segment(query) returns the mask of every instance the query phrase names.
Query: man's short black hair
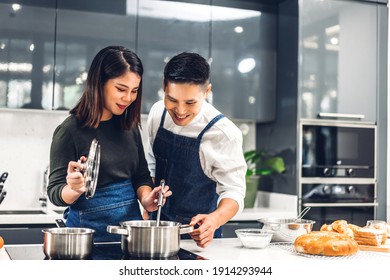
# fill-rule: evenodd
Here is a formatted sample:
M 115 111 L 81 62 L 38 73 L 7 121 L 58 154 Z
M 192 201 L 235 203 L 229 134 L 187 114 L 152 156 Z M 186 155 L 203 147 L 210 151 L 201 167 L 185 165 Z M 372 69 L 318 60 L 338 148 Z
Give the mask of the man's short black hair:
M 164 87 L 167 87 L 168 82 L 177 83 L 187 83 L 199 85 L 206 85 L 209 81 L 210 71 L 210 67 L 208 63 L 205 58 L 200 55 L 196 53 L 183 52 L 173 57 L 166 65 L 164 69 Z

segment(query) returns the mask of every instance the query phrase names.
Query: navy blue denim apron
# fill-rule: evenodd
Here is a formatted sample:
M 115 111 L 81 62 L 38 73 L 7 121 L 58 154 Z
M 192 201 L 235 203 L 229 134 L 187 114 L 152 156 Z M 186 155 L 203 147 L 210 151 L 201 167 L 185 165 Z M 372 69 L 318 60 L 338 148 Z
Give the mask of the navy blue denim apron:
M 142 218 L 138 202 L 136 195 L 130 180 L 107 185 L 96 188 L 95 196 L 87 200 L 83 194 L 75 203 L 68 207 L 64 213 L 64 217 L 66 220 L 66 226 L 71 227 L 87 227 L 95 230 L 94 237 L 94 242 L 113 241 L 121 241 L 121 235 L 109 233 L 106 231 L 107 225 L 119 225 L 120 222 L 131 220 L 142 220 Z
M 218 194 L 216 192 L 216 182 L 207 177 L 202 168 L 200 158 L 200 148 L 201 140 L 205 132 L 224 116 L 223 114 L 216 116 L 201 132 L 197 138 L 192 138 L 175 134 L 163 128 L 166 112 L 165 108 L 160 123 L 153 146 L 153 150 L 156 161 L 156 166 L 155 183 L 158 187 L 161 179 L 165 179 L 167 186 L 168 184 L 173 195 L 168 198 L 161 210 L 161 220 L 172 221 L 178 222 L 184 224 L 189 224 L 192 218 L 198 214 L 207 214 L 213 212 L 217 207 Z M 214 238 L 221 237 L 222 233 L 221 227 L 214 232 Z M 187 239 L 191 237 L 187 234 L 180 237 L 183 239 Z M 151 214 L 152 219 L 156 219 L 156 211 Z

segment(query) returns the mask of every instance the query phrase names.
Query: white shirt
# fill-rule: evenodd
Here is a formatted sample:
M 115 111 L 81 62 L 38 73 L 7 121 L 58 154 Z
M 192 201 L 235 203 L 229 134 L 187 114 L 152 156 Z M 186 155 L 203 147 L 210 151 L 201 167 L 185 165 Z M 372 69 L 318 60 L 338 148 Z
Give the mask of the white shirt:
M 245 192 L 246 188 L 245 177 L 247 166 L 243 154 L 242 144 L 243 140 L 242 133 L 237 126 L 226 117 L 218 121 L 203 135 L 200 147 L 200 159 L 202 168 L 206 176 L 216 182 L 216 191 L 219 196 L 218 203 L 224 198 L 229 198 L 235 200 L 239 206 L 238 214 L 243 210 Z M 221 113 L 214 107 L 205 101 L 198 115 L 186 126 L 179 126 L 174 123 L 170 115 L 167 112 L 163 127 L 175 134 L 193 138 L 196 138 L 211 120 Z M 165 107 L 163 101 L 158 101 L 152 107 L 149 113 L 147 122 L 148 132 L 148 138 L 146 158 L 148 162 L 149 169 L 152 177 L 155 177 L 155 159 L 152 147 L 160 124 L 163 111 Z

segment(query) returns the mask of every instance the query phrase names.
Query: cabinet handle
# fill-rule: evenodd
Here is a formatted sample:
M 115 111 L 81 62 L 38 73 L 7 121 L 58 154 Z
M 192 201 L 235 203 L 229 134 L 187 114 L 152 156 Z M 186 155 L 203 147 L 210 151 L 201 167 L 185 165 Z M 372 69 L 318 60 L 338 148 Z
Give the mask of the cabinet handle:
M 313 208 L 320 207 L 369 207 L 378 206 L 378 202 L 373 202 L 369 203 L 303 203 L 302 206 L 305 207 L 309 207 Z
M 320 112 L 318 115 L 319 118 L 339 118 L 356 119 L 364 119 L 365 117 L 365 115 L 361 114 L 351 114 L 333 113 L 328 113 Z

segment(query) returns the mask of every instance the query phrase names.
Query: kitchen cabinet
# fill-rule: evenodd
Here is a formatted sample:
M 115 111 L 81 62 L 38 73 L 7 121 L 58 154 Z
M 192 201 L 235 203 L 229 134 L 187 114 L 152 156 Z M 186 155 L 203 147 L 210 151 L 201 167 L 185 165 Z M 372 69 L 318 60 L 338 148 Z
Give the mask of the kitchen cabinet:
M 298 194 L 298 200 L 302 200 L 300 171 L 302 162 L 302 149 L 303 135 L 300 127 L 305 121 L 317 123 L 322 122 L 330 124 L 338 123 L 347 126 L 370 124 L 376 127 L 377 134 L 375 150 L 377 157 L 375 161 L 376 178 L 372 180 L 378 187 L 376 195 L 378 204 L 375 218 L 386 220 L 387 150 L 387 106 L 388 8 L 382 1 L 288 0 L 279 3 L 278 32 L 277 99 L 276 118 L 274 122 L 267 124 L 258 123 L 256 127 L 257 148 L 274 151 L 285 159 L 286 173 L 263 180 L 260 189 L 287 194 Z M 326 113 L 364 115 L 364 118 L 333 118 L 326 120 L 316 120 L 321 112 Z M 325 182 L 323 178 L 313 178 L 320 184 Z
M 277 5 L 268 1 L 206 0 L 176 1 L 148 0 L 118 0 L 113 3 L 107 0 L 96 0 L 92 2 L 85 0 L 57 0 L 50 4 L 45 2 L 33 3 L 24 0 L 19 11 L 10 12 L 12 4 L 0 0 L 3 24 L 0 30 L 5 33 L 0 42 L 0 62 L 7 66 L 5 71 L 0 70 L 0 107 L 11 108 L 42 108 L 50 110 L 67 110 L 73 108 L 79 100 L 84 88 L 88 69 L 93 58 L 100 49 L 109 45 L 123 45 L 135 51 L 140 57 L 144 65 L 142 113 L 147 114 L 154 103 L 163 97 L 162 80 L 165 63 L 173 56 L 183 51 L 196 52 L 207 58 L 211 66 L 211 78 L 213 93 L 209 100 L 229 118 L 267 122 L 275 118 L 276 64 L 277 57 L 276 42 Z M 15 71 L 14 61 L 19 63 Z
M 225 114 L 230 117 L 237 119 L 248 119 L 260 122 L 268 122 L 274 120 L 275 116 L 276 84 L 276 68 L 277 54 L 276 50 L 277 40 L 276 32 L 277 28 L 277 6 L 273 4 L 269 5 L 262 4 L 263 1 L 236 1 L 216 0 L 212 2 L 211 39 L 210 45 L 211 53 L 211 78 L 213 97 L 213 104 Z
M 44 109 L 51 109 L 54 50 L 54 41 L 55 1 L 52 1 L 45 6 L 35 5 L 24 5 L 24 1 L 19 1 L 18 4 L 7 1 L 0 1 L 0 107 L 13 108 Z
M 237 236 L 235 232 L 236 229 L 249 228 L 260 228 L 259 222 L 255 221 L 230 221 L 223 225 L 222 228 L 222 237 L 225 238 L 236 238 Z
M 56 30 L 56 50 L 55 57 L 56 65 L 53 109 L 57 110 L 73 108 L 76 104 L 81 96 L 84 88 L 88 70 L 93 58 L 101 48 L 111 45 L 122 45 L 135 51 L 136 33 L 137 0 L 123 1 L 115 1 L 115 6 L 105 0 L 100 0 L 91 2 L 87 1 L 71 0 L 58 0 L 58 4 Z
M 138 17 L 137 40 L 137 53 L 140 57 L 144 66 L 142 112 L 148 113 L 152 105 L 163 97 L 162 81 L 163 77 L 163 72 L 166 62 L 175 55 L 184 51 L 191 52 L 196 52 L 206 58 L 209 58 L 209 37 L 210 9 L 209 0 L 200 0 L 189 3 L 175 1 L 139 0 Z
M 299 5 L 299 40 L 300 46 L 298 55 L 300 59 L 299 64 L 300 73 L 298 89 L 301 107 L 301 118 L 317 118 L 319 114 L 330 114 L 337 116 L 343 115 L 356 120 L 375 122 L 377 118 L 377 97 L 379 93 L 377 83 L 379 59 L 378 52 L 380 42 L 378 38 L 381 34 L 379 27 L 380 10 L 377 4 L 355 1 L 334 1 L 302 0 Z
M 27 224 L 15 226 L 16 225 L 0 225 L 0 235 L 4 240 L 6 245 L 17 244 L 43 244 L 43 234 L 42 230 L 48 228 L 53 228 L 58 227 L 54 223 L 52 224 Z

